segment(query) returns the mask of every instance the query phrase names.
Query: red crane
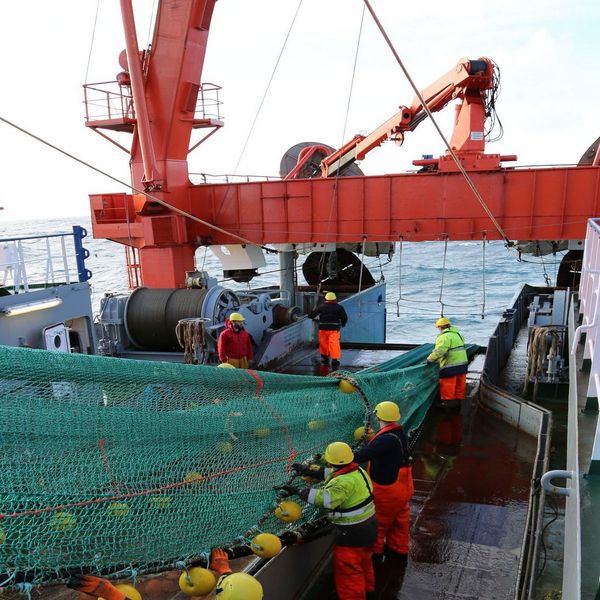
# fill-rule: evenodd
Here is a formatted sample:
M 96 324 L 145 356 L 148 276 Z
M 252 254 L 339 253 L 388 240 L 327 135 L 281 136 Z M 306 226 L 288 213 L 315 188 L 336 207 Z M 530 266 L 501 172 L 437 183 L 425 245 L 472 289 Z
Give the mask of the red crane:
M 490 111 L 490 102 L 496 90 L 495 65 L 490 59 L 483 57 L 477 60 L 461 59 L 456 66 L 421 92 L 414 98 L 410 107 L 400 106 L 398 112 L 368 135 L 357 135 L 340 149 L 330 154 L 323 146 L 309 146 L 301 151 L 297 165 L 291 170 L 286 179 L 296 178 L 306 164 L 315 160 L 315 156 L 326 154 L 320 163 L 322 177 L 330 177 L 343 173 L 345 169 L 356 161 L 364 159 L 369 152 L 390 139 L 400 146 L 404 140 L 404 133 L 415 129 L 427 116 L 422 99 L 431 113 L 439 111 L 455 98 L 461 100 L 456 106 L 455 124 L 450 144 L 464 167 L 470 170 L 486 170 L 499 168 L 501 161 L 517 160 L 515 155 L 505 156 L 485 154 L 485 123 Z M 458 168 L 452 156 L 448 153 L 441 158 L 416 160 L 413 164 L 445 172 L 457 172 Z
M 151 50 L 139 52 L 130 0 L 121 0 L 127 48 L 127 72 L 119 77 L 117 92 L 105 94 L 113 110 L 99 119 L 88 114 L 86 125 L 97 131 L 132 131 L 131 160 L 132 185 L 174 208 L 170 209 L 142 194 L 97 194 L 91 196 L 93 235 L 117 241 L 139 252 L 139 277 L 132 278 L 132 284 L 160 287 L 182 287 L 186 270 L 192 270 L 194 252 L 200 244 L 240 244 L 240 237 L 257 244 L 318 242 L 455 240 L 492 239 L 502 238 L 449 156 L 415 163 L 426 168 L 426 172 L 366 177 L 295 179 L 232 184 L 190 184 L 187 161 L 193 129 L 209 128 L 204 140 L 222 125 L 219 116 L 203 114 L 197 99 L 205 99 L 206 87 L 201 85 L 202 68 L 215 0 L 164 0 L 160 3 Z M 440 109 L 454 97 L 461 98 L 452 144 L 490 211 L 509 238 L 546 240 L 583 239 L 587 217 L 600 214 L 600 172 L 597 152 L 591 164 L 567 168 L 503 168 L 499 162 L 513 158 L 484 154 L 482 96 L 491 84 L 492 62 L 460 61 L 456 74 L 452 71 L 422 92 L 432 111 Z M 413 102 L 366 138 L 356 138 L 324 162 L 325 175 L 340 169 L 344 160 L 358 160 L 387 138 L 400 141 L 405 131 L 412 131 L 423 117 L 422 107 Z M 130 260 L 132 272 L 138 273 L 136 257 Z

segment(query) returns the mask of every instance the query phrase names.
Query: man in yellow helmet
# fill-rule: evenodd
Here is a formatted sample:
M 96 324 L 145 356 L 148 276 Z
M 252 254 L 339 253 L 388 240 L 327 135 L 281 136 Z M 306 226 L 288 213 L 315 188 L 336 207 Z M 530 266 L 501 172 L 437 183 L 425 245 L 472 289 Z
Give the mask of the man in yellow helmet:
M 465 398 L 466 390 L 466 376 L 468 369 L 468 359 L 463 338 L 457 328 L 453 326 L 448 318 L 442 317 L 436 321 L 435 325 L 440 332 L 436 339 L 434 351 L 427 358 L 427 363 L 431 364 L 435 362 L 440 363 L 439 380 L 440 398 L 442 406 L 452 406 L 460 403 Z
M 331 366 L 333 370 L 339 369 L 341 354 L 340 337 L 340 329 L 345 326 L 348 320 L 347 314 L 344 308 L 338 303 L 336 294 L 328 291 L 325 295 L 325 303 L 320 305 L 308 314 L 309 318 L 314 319 L 319 318 L 319 350 L 321 357 L 321 363 L 328 366 L 331 357 Z
M 407 436 L 399 423 L 401 416 L 397 403 L 385 401 L 376 405 L 374 411 L 380 430 L 361 448 L 354 451 L 354 460 L 359 463 L 368 462 L 367 470 L 372 480 L 377 521 L 378 533 L 377 540 L 372 549 L 374 555 L 381 555 L 385 552 L 407 557 L 409 548 L 410 508 L 409 503 L 414 491 Z
M 225 329 L 220 335 L 218 341 L 218 352 L 220 363 L 228 363 L 235 367 L 240 368 L 247 369 L 251 360 L 253 359 L 253 351 L 250 336 L 244 328 L 244 318 L 242 314 L 238 312 L 234 312 L 229 315 L 225 322 Z
M 329 518 L 334 526 L 334 552 L 333 565 L 335 586 L 339 600 L 364 600 L 370 592 L 374 592 L 375 584 L 371 547 L 377 539 L 377 527 L 373 497 L 373 486 L 369 475 L 354 460 L 354 454 L 349 445 L 343 442 L 335 442 L 328 445 L 322 458 L 332 467 L 319 471 L 309 470 L 310 477 L 324 479 L 323 486 L 302 489 L 289 485 L 280 488 L 291 494 L 296 494 L 309 503 L 329 511 Z M 310 469 L 307 465 L 294 464 L 293 468 L 299 475 L 306 475 L 303 469 Z

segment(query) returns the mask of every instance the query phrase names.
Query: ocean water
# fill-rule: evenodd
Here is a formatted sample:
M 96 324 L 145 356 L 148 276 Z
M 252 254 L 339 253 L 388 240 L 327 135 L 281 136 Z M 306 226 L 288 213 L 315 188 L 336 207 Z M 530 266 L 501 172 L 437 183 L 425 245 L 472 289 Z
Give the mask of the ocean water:
M 515 250 L 507 250 L 502 242 L 450 242 L 446 247 L 442 241 L 399 244 L 391 261 L 367 257 L 364 262 L 376 280 L 383 276 L 387 284 L 387 342 L 420 343 L 433 341 L 437 333 L 434 324 L 444 305 L 444 315 L 450 318 L 459 328 L 468 342 L 485 345 L 500 316 L 522 284 L 545 286 L 547 277 L 554 284 L 561 255 L 518 260 Z M 94 274 L 91 280 L 93 307 L 98 312 L 100 299 L 107 292 L 124 292 L 128 289 L 124 249 L 121 245 L 106 240 L 93 238 L 89 217 L 74 217 L 63 219 L 18 221 L 12 222 L 0 221 L 0 238 L 70 232 L 73 225 L 80 225 L 89 231 L 83 245 L 91 252 L 85 266 Z M 224 286 L 235 290 L 247 289 L 247 285 L 224 280 L 219 261 L 207 250 L 200 247 L 196 254 L 196 267 L 205 269 Z M 255 287 L 278 283 L 278 259 L 276 255 L 268 255 L 267 265 L 251 283 Z M 298 279 L 303 282 L 300 258 Z

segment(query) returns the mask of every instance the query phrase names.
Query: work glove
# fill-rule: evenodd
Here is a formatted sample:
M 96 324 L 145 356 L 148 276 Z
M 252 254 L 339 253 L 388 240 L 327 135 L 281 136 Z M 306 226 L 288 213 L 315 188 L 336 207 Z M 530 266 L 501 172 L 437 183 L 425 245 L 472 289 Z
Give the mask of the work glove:
M 300 533 L 293 531 L 283 531 L 279 536 L 281 540 L 284 545 L 293 545 L 300 542 L 301 538 Z
M 209 568 L 210 569 L 216 572 L 220 575 L 228 574 L 232 572 L 229 563 L 229 559 L 227 553 L 223 550 L 219 548 L 213 548 L 210 555 Z
M 324 479 L 324 468 L 320 465 L 313 463 L 308 462 L 306 463 L 293 463 L 291 466 L 297 475 L 306 477 L 314 479 Z
M 285 492 L 286 493 L 281 495 L 284 497 L 288 497 L 294 495 L 296 495 L 305 500 L 307 500 L 309 492 L 307 488 L 302 489 L 288 484 L 289 485 L 277 486 L 273 488 L 276 490 Z
M 126 596 L 107 580 L 102 578 L 89 575 L 85 575 L 72 578 L 66 583 L 67 587 L 89 594 L 96 597 L 101 597 L 107 600 L 125 600 Z

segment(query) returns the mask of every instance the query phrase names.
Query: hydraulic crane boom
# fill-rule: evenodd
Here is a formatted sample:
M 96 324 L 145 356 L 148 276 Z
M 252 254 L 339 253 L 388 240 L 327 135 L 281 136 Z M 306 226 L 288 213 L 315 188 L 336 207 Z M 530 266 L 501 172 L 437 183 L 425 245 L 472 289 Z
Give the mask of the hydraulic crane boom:
M 450 145 L 459 157 L 466 157 L 470 154 L 482 154 L 485 149 L 485 122 L 489 114 L 489 98 L 496 91 L 495 64 L 488 58 L 483 57 L 476 60 L 461 59 L 457 65 L 422 91 L 421 96 L 431 112 L 439 111 L 455 98 L 462 101 L 457 107 L 454 130 Z M 415 96 L 410 107 L 400 106 L 399 111 L 367 136 L 358 135 L 338 150 L 323 159 L 321 163 L 321 176 L 328 177 L 339 175 L 351 164 L 358 160 L 362 160 L 372 150 L 388 139 L 399 145 L 403 144 L 405 132 L 414 130 L 428 115 L 419 97 Z M 482 161 L 481 168 L 490 168 L 489 161 Z M 499 160 L 513 160 L 517 157 L 499 157 Z

